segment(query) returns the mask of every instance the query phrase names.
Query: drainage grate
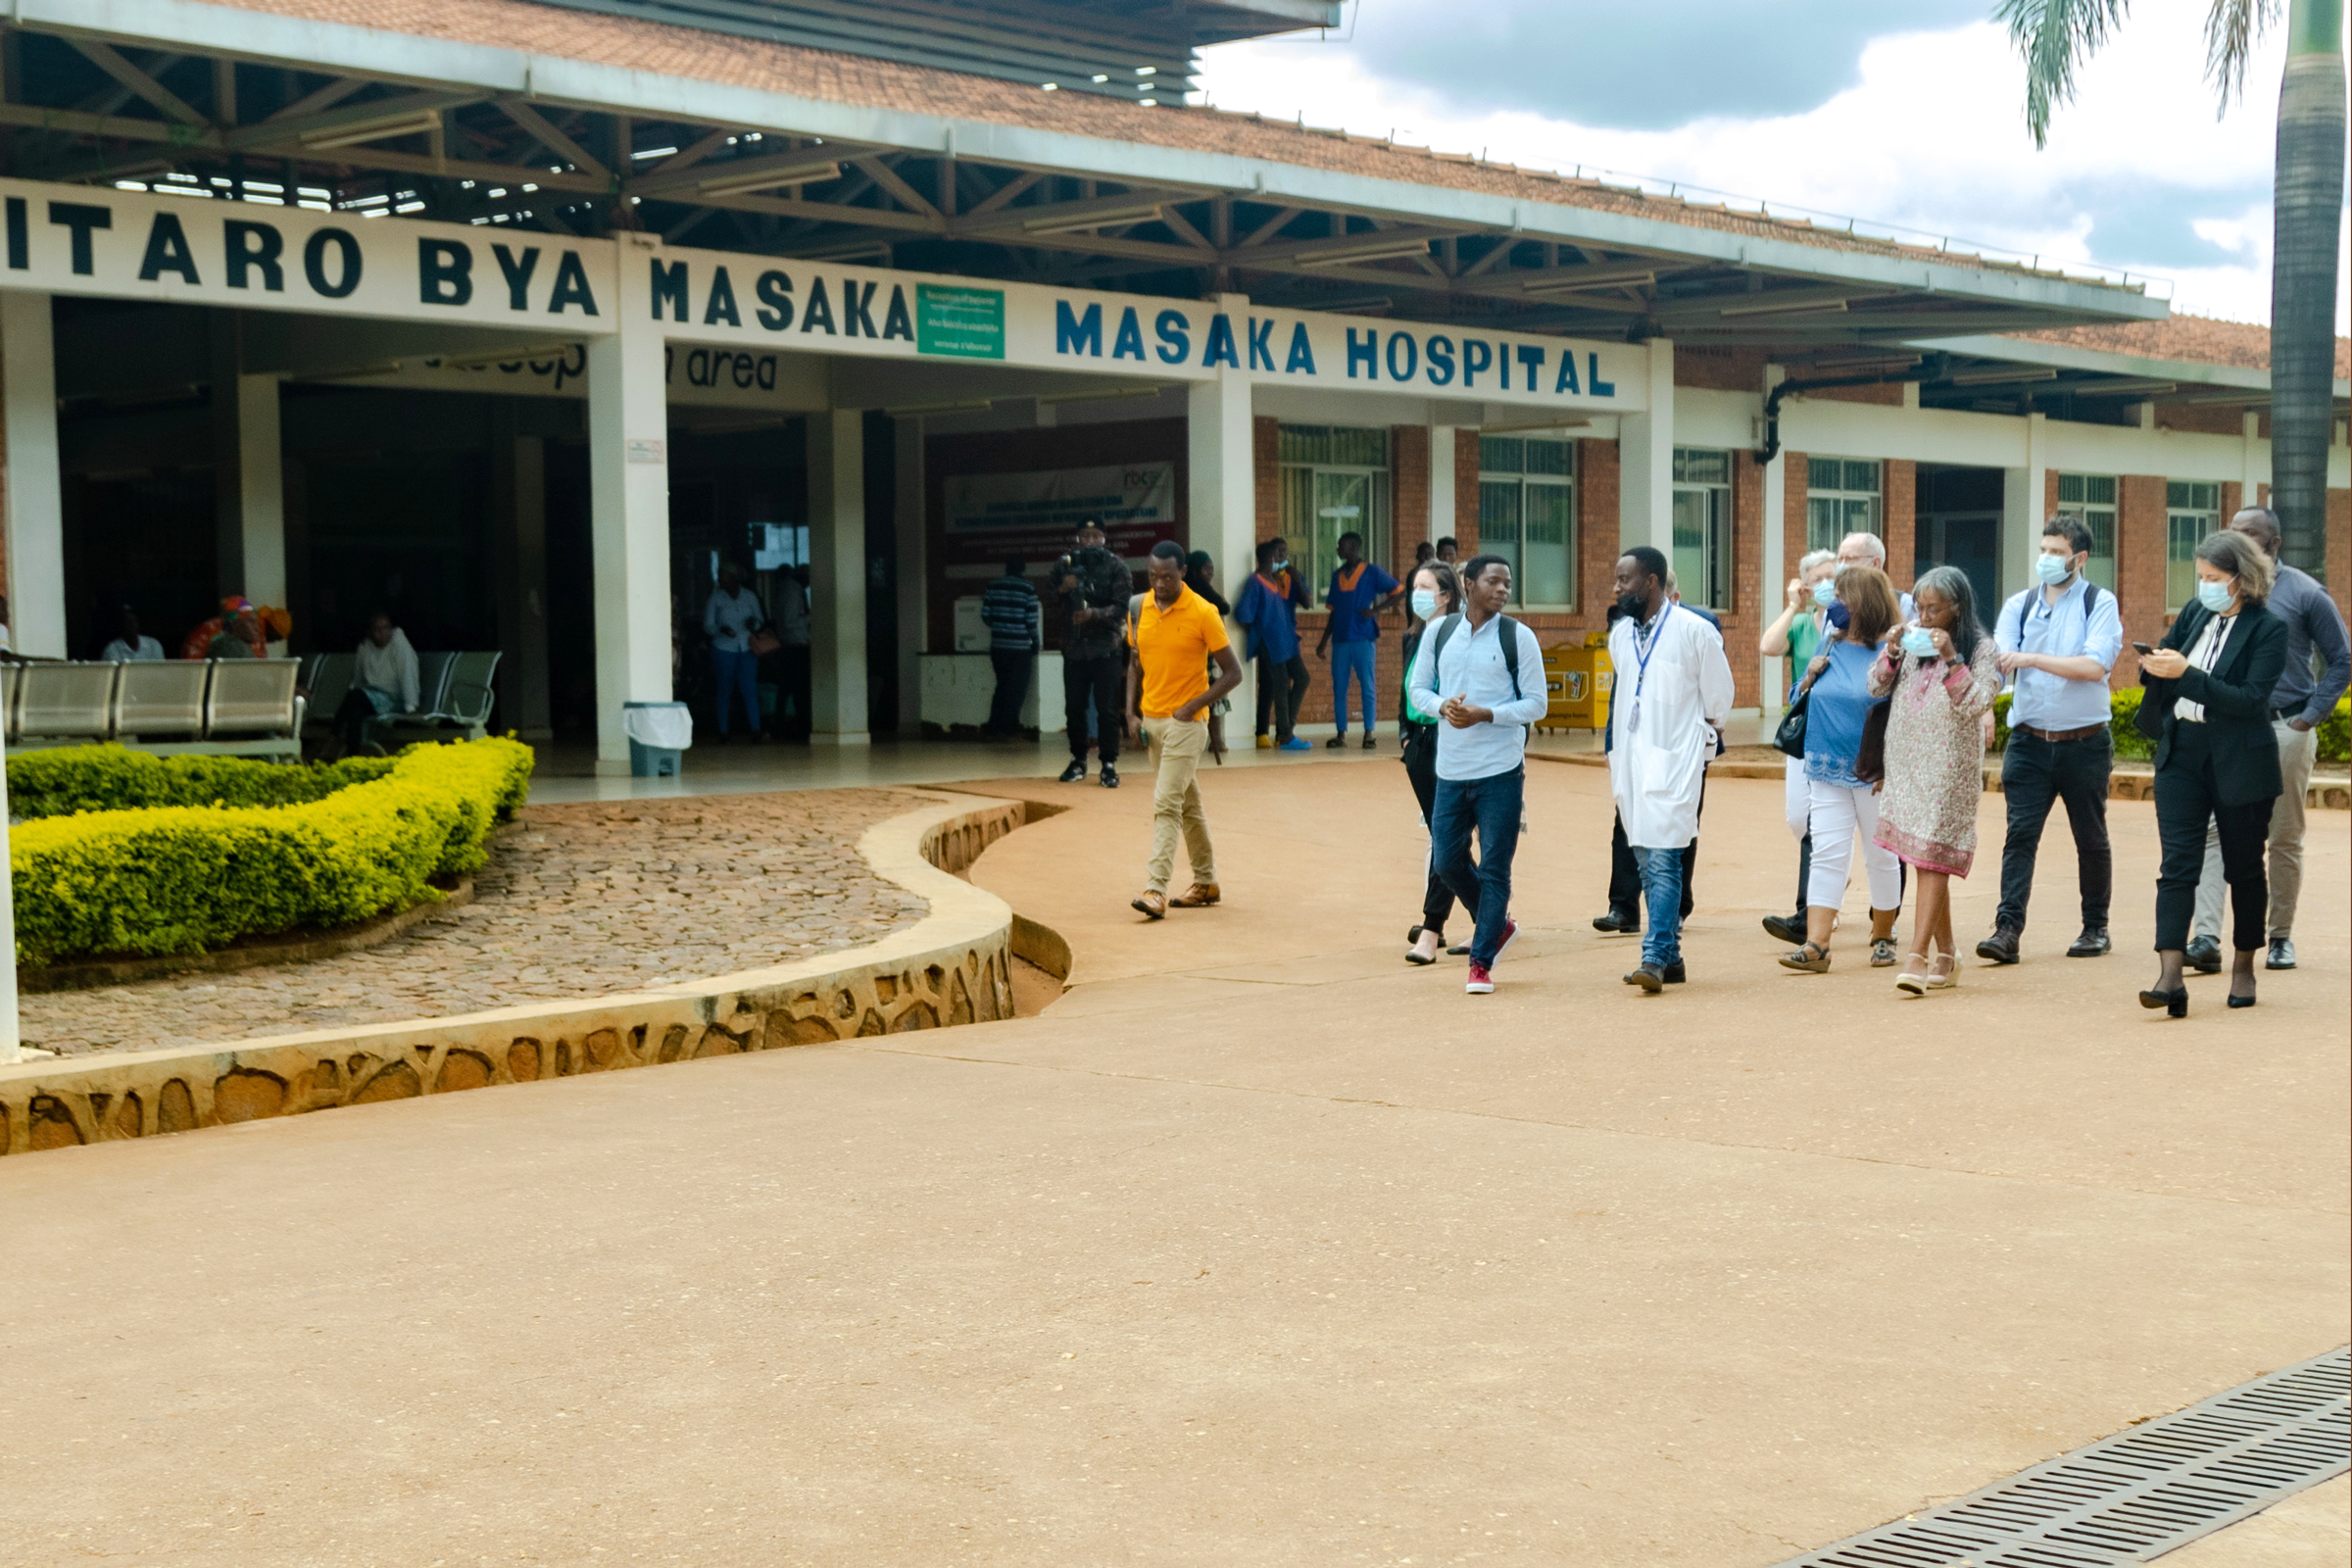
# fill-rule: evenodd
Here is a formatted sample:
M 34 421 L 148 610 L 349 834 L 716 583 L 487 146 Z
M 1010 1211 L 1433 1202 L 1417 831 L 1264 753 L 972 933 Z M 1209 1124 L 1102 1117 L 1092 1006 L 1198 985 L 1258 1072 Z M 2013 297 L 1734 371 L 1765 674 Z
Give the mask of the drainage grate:
M 1866 1532 L 1784 1562 L 1779 1568 L 2101 1568 L 2149 1560 L 2352 1467 L 2352 1348 L 2340 1348 L 2066 1454 L 1943 1507 Z

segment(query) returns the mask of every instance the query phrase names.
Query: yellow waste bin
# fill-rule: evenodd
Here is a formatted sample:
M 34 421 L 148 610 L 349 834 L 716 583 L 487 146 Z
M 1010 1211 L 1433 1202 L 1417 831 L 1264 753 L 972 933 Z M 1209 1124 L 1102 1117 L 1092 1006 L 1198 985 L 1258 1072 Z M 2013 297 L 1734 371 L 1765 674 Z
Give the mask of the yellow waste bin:
M 1606 648 L 1606 633 L 1588 633 L 1583 647 L 1559 645 L 1544 651 L 1547 710 L 1541 729 L 1568 728 L 1598 729 L 1604 725 L 1614 677 Z

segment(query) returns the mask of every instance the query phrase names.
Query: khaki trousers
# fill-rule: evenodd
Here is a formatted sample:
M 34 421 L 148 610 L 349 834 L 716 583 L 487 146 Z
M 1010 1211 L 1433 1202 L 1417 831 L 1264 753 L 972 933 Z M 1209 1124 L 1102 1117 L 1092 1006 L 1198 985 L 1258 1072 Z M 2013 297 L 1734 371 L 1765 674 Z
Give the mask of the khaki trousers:
M 1206 750 L 1206 721 L 1144 717 L 1141 724 L 1155 753 L 1157 765 L 1153 789 L 1153 845 L 1149 869 L 1149 889 L 1164 893 L 1168 890 L 1180 829 L 1195 883 L 1216 883 L 1212 844 L 1202 808 L 1197 778 L 1199 764 Z
M 2306 796 L 2316 757 L 2316 731 L 2295 731 L 2284 720 L 2274 720 L 2283 787 L 2271 814 L 2268 843 L 2268 934 L 2272 940 L 2290 938 L 2300 891 L 2302 856 L 2306 833 Z M 2203 866 L 2196 896 L 2193 935 L 2220 937 L 2225 880 L 2218 828 L 2209 826 Z

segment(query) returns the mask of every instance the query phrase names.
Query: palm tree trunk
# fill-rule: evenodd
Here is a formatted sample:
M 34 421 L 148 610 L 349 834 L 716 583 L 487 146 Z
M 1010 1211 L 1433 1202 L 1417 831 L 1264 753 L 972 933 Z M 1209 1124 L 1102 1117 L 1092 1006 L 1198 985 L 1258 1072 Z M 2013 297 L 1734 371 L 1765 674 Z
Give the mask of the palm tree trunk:
M 2271 507 L 2281 521 L 2283 559 L 2325 579 L 2327 465 L 2333 418 L 2334 321 L 2347 127 L 2343 0 L 2290 0 L 2287 56 L 2279 105 L 2276 146 L 2274 275 L 2271 345 Z

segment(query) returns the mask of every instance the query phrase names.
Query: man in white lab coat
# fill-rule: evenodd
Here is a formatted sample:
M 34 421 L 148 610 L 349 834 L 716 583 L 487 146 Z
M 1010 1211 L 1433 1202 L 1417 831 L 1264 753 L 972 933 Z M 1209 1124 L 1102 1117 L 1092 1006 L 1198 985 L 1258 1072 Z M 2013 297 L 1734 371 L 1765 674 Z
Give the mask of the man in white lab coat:
M 1641 869 L 1648 917 L 1641 962 L 1624 980 L 1652 994 L 1686 977 L 1680 947 L 1682 852 L 1695 840 L 1704 770 L 1733 706 L 1734 682 L 1720 634 L 1707 620 L 1673 604 L 1668 592 L 1669 565 L 1659 550 L 1639 545 L 1620 557 L 1614 586 L 1623 613 L 1610 633 L 1609 654 L 1615 675 L 1611 714 L 1610 777 L 1615 804 Z

